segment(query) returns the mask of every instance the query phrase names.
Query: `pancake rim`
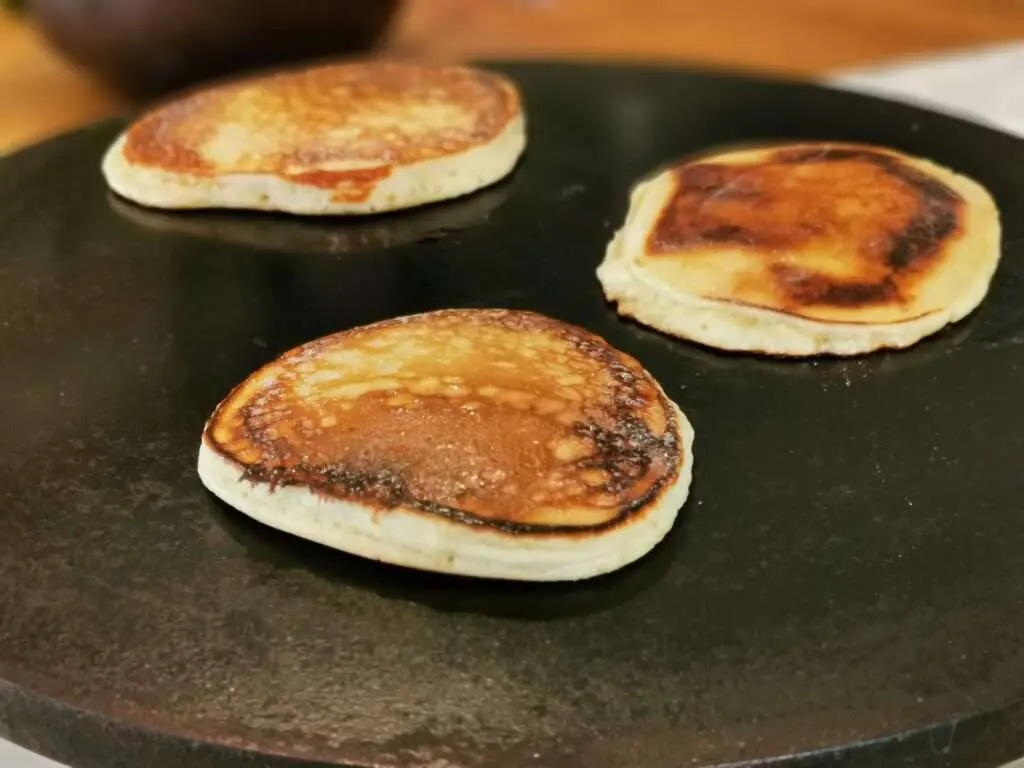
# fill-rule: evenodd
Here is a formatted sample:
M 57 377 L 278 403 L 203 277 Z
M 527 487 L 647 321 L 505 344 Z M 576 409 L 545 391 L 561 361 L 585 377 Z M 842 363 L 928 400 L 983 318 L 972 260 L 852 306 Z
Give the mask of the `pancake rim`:
M 125 199 L 147 207 L 169 210 L 222 209 L 269 211 L 307 216 L 372 214 L 406 209 L 465 196 L 503 180 L 515 169 L 527 146 L 526 116 L 518 84 L 502 73 L 475 66 L 422 64 L 388 61 L 368 61 L 294 67 L 274 72 L 201 87 L 152 108 L 130 120 L 104 153 L 99 167 L 109 188 Z M 233 93 L 247 87 L 256 87 L 277 77 L 295 76 L 321 69 L 394 66 L 443 71 L 457 71 L 493 79 L 507 101 L 503 125 L 490 136 L 425 159 L 394 161 L 382 157 L 369 163 L 368 169 L 386 172 L 378 179 L 359 181 L 361 197 L 350 199 L 336 197 L 339 188 L 301 181 L 281 173 L 280 169 L 245 171 L 220 171 L 204 174 L 152 164 L 131 162 L 124 153 L 134 129 L 161 111 L 203 96 L 230 98 Z M 306 170 L 316 173 L 321 167 L 315 161 Z M 460 106 L 465 111 L 471 111 L 473 106 Z
M 625 221 L 610 241 L 595 273 L 605 296 L 621 316 L 630 317 L 645 326 L 682 339 L 729 352 L 747 352 L 782 357 L 807 357 L 821 355 L 852 356 L 883 349 L 906 348 L 971 314 L 984 301 L 1001 259 L 1001 225 L 998 207 L 988 190 L 976 181 L 930 160 L 887 147 L 847 142 L 775 142 L 702 152 L 660 169 L 639 180 L 631 189 Z M 964 230 L 971 229 L 971 244 L 953 243 L 958 252 L 967 250 L 981 254 L 982 268 L 972 272 L 972 285 L 958 291 L 945 305 L 911 317 L 886 322 L 818 319 L 735 299 L 706 297 L 669 285 L 637 263 L 637 254 L 645 254 L 646 240 L 659 214 L 674 192 L 673 172 L 679 167 L 736 154 L 811 146 L 865 149 L 894 156 L 946 184 L 963 197 Z
M 197 464 L 200 479 L 211 492 L 243 514 L 276 529 L 352 554 L 407 567 L 477 577 L 531 581 L 555 581 L 587 578 L 618 569 L 646 554 L 669 532 L 688 496 L 692 480 L 694 429 L 683 412 L 667 395 L 647 369 L 640 366 L 648 383 L 652 384 L 666 416 L 666 432 L 672 431 L 676 446 L 675 456 L 662 475 L 637 499 L 617 505 L 615 516 L 601 523 L 580 525 L 524 523 L 479 515 L 436 503 L 427 508 L 402 502 L 392 507 L 380 507 L 376 503 L 326 494 L 305 483 L 275 486 L 272 480 L 250 477 L 247 465 L 212 438 L 212 428 L 225 411 L 237 406 L 241 390 L 267 370 L 279 367 L 280 359 L 294 351 L 363 329 L 392 325 L 397 321 L 450 313 L 501 313 L 509 310 L 438 310 L 372 323 L 316 339 L 282 353 L 250 374 L 222 399 L 204 425 Z M 636 359 L 587 330 L 537 313 L 512 310 L 515 315 L 533 315 L 596 340 L 617 356 Z M 439 558 L 436 551 L 422 551 L 415 543 L 432 540 L 449 555 Z M 390 525 L 392 533 L 375 535 L 374 528 Z M 411 531 L 395 532 L 399 522 Z

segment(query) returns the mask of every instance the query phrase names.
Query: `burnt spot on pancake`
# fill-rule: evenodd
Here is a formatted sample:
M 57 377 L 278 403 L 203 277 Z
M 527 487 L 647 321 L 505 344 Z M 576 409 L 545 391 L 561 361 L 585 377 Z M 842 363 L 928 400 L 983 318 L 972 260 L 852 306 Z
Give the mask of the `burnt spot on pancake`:
M 964 199 L 950 187 L 891 154 L 867 146 L 799 146 L 768 151 L 763 159 L 744 164 L 707 161 L 684 165 L 674 170 L 675 190 L 648 237 L 647 254 L 653 257 L 689 258 L 714 247 L 736 248 L 757 257 L 757 265 L 736 279 L 737 297 L 723 297 L 742 303 L 746 291 L 759 297 L 751 303 L 798 314 L 803 307 L 859 307 L 902 304 L 913 291 L 915 282 L 940 261 L 946 244 L 961 232 Z
M 614 527 L 656 499 L 678 474 L 683 449 L 675 410 L 640 364 L 584 330 L 533 313 L 497 310 L 450 310 L 387 321 L 321 339 L 289 352 L 245 381 L 218 407 L 204 434 L 207 444 L 242 467 L 244 480 L 271 486 L 302 486 L 328 497 L 354 501 L 383 513 L 398 506 L 509 532 L 586 534 Z
M 774 263 L 768 266 L 776 284 L 784 286 L 785 292 L 802 305 L 858 306 L 879 302 L 899 302 L 904 301 L 892 277 L 883 278 L 877 282 L 864 282 L 855 280 L 845 281 L 835 277 L 826 276 L 780 263 Z
M 127 129 L 122 152 L 129 163 L 163 171 L 201 177 L 229 174 L 272 174 L 297 184 L 336 190 L 335 199 L 349 203 L 366 200 L 377 183 L 399 167 L 465 151 L 495 138 L 521 110 L 518 92 L 512 82 L 500 75 L 465 67 L 372 62 L 312 67 L 198 90 L 145 114 Z

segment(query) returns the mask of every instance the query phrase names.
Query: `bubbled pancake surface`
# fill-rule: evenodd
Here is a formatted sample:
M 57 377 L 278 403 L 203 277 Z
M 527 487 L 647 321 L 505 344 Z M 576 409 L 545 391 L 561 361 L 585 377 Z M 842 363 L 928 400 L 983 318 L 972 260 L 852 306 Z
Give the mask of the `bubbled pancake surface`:
M 402 168 L 462 153 L 489 143 L 521 115 L 520 97 L 514 84 L 503 76 L 467 67 L 422 65 L 392 62 L 362 62 L 294 70 L 204 89 L 170 102 L 141 117 L 124 134 L 120 153 L 129 166 L 202 179 L 237 174 L 268 174 L 300 186 L 331 190 L 335 202 L 358 203 L 367 200 L 377 184 Z
M 301 486 L 325 496 L 380 510 L 398 507 L 510 531 L 578 531 L 611 527 L 660 499 L 685 460 L 676 409 L 638 362 L 584 330 L 533 313 L 498 310 L 446 310 L 386 321 L 326 337 L 289 352 L 251 376 L 224 400 L 207 423 L 205 445 L 239 465 L 246 480 L 272 486 Z

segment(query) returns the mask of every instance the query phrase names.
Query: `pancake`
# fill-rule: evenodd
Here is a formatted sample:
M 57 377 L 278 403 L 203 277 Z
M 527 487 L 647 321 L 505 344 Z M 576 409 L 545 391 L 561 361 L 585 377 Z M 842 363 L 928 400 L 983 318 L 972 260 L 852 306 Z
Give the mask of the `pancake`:
M 586 331 L 534 313 L 500 310 L 445 310 L 379 322 L 319 339 L 287 352 L 250 376 L 219 404 L 204 428 L 198 460 L 198 473 L 208 489 L 236 509 L 270 526 L 352 554 L 412 568 L 470 576 L 535 581 L 575 580 L 610 572 L 642 557 L 667 534 L 688 494 L 691 476 L 693 432 L 685 417 L 638 362 Z
M 525 119 L 517 86 L 504 76 L 467 67 L 375 62 L 315 66 L 201 89 L 160 106 L 131 124 L 106 153 L 101 168 L 112 190 L 136 203 L 159 208 L 227 208 L 268 210 L 304 214 L 362 214 L 401 209 L 460 196 L 496 182 L 511 172 L 525 147 Z
M 1000 217 L 991 195 L 976 182 L 932 162 L 880 147 L 848 144 L 793 144 L 751 148 L 711 155 L 664 170 L 634 187 L 625 224 L 615 235 L 596 274 L 608 299 L 616 303 L 619 313 L 667 333 L 717 348 L 784 356 L 853 355 L 880 349 L 906 347 L 971 313 L 983 301 L 1000 258 Z

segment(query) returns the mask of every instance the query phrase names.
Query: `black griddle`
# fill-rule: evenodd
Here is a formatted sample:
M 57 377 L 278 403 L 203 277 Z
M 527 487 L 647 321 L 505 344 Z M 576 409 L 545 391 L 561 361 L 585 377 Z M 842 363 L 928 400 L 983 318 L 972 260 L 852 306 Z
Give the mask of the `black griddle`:
M 512 178 L 475 196 L 403 214 L 353 221 L 221 212 L 174 214 L 141 209 L 107 194 L 97 163 L 122 124 L 110 122 L 37 146 L 0 163 L 0 734 L 75 766 L 219 767 L 252 766 L 690 766 L 772 758 L 792 766 L 994 766 L 1024 752 L 1024 143 L 985 128 L 904 106 L 813 86 L 646 67 L 532 63 L 497 65 L 522 83 L 529 112 L 530 146 Z M 652 554 L 622 572 L 576 584 L 531 585 L 451 578 L 369 563 L 260 526 L 207 494 L 193 471 L 202 424 L 221 396 L 258 366 L 301 342 L 358 324 L 441 307 L 524 307 L 584 326 L 640 359 L 688 413 L 697 431 L 694 489 L 674 530 Z M 989 297 L 973 317 L 907 351 L 846 360 L 778 361 L 716 353 L 621 320 L 604 302 L 593 271 L 625 211 L 630 184 L 675 157 L 738 141 L 824 139 L 876 142 L 935 159 L 977 178 L 993 191 L 1003 211 L 1005 255 Z

